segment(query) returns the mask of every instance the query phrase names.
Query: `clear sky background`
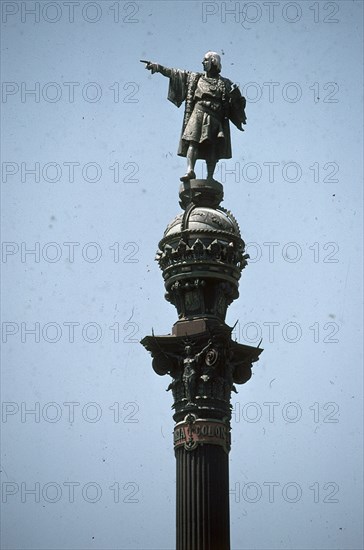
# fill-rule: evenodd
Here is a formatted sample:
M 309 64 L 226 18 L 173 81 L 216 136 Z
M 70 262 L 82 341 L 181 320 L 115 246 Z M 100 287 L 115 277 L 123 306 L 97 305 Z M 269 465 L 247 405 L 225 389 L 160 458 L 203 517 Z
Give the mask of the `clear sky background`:
M 240 298 L 229 309 L 227 320 L 239 341 L 256 346 L 262 336 L 264 351 L 251 379 L 233 398 L 232 449 L 230 456 L 231 531 L 232 549 L 355 550 L 362 549 L 362 393 L 361 316 L 362 114 L 362 1 L 308 2 L 81 1 L 75 2 L 2 2 L 2 424 L 2 549 L 89 549 L 168 550 L 175 545 L 175 464 L 172 441 L 172 396 L 165 391 L 170 381 L 153 373 L 150 356 L 138 342 L 146 334 L 168 334 L 178 315 L 164 299 L 163 280 L 154 256 L 165 227 L 180 210 L 178 203 L 179 177 L 185 172 L 185 160 L 176 155 L 183 113 L 167 100 L 168 79 L 147 73 L 138 59 L 149 59 L 171 67 L 201 71 L 204 52 L 215 49 L 222 56 L 222 75 L 238 83 L 247 99 L 248 124 L 243 134 L 232 127 L 233 160 L 221 162 L 215 176 L 225 187 L 224 206 L 234 212 L 252 260 L 241 277 Z

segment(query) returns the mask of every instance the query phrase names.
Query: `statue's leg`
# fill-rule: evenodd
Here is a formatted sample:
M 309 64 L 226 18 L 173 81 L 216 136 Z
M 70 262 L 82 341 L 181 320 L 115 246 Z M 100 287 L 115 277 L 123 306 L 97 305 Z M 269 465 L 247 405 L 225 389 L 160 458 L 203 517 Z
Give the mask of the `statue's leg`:
M 196 178 L 196 175 L 194 171 L 195 165 L 197 159 L 198 151 L 198 143 L 191 141 L 188 148 L 186 158 L 187 156 L 187 172 L 184 176 L 180 177 L 181 181 L 188 181 L 188 180 Z
M 212 146 L 206 158 L 207 172 L 207 179 L 212 179 L 215 169 L 217 161 L 216 155 L 214 146 L 213 148 Z

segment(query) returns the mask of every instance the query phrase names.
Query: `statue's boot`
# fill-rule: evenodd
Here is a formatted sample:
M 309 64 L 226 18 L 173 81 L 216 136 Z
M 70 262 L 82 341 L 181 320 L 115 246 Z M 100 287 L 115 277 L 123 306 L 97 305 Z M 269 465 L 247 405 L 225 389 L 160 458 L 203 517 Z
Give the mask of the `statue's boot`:
M 195 174 L 194 170 L 189 170 L 185 175 L 180 178 L 180 181 L 185 182 L 190 181 L 188 180 L 194 179 L 196 178 L 196 174 Z

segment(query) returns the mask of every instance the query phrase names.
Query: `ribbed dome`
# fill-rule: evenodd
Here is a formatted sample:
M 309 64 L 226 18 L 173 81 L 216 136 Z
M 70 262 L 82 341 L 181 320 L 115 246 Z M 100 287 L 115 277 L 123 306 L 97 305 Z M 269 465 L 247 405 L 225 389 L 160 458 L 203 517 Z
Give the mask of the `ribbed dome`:
M 238 225 L 234 217 L 230 212 L 220 208 L 216 209 L 205 207 L 195 207 L 188 213 L 182 213 L 175 217 L 167 227 L 164 234 L 164 238 L 169 237 L 175 234 L 180 233 L 183 229 L 193 231 L 205 231 L 218 230 L 230 233 L 240 237 L 240 233 Z

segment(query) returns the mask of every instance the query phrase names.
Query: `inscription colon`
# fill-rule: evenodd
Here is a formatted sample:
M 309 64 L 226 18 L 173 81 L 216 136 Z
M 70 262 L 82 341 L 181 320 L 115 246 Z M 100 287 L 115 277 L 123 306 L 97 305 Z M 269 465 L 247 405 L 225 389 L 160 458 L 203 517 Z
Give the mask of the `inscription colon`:
M 221 445 L 227 449 L 230 447 L 230 430 L 228 426 L 221 422 L 197 420 L 192 423 L 185 422 L 176 426 L 174 432 L 174 442 L 175 446 L 179 446 L 183 444 L 188 444 L 188 448 L 192 448 L 192 443 L 194 449 L 197 444 L 210 444 Z

